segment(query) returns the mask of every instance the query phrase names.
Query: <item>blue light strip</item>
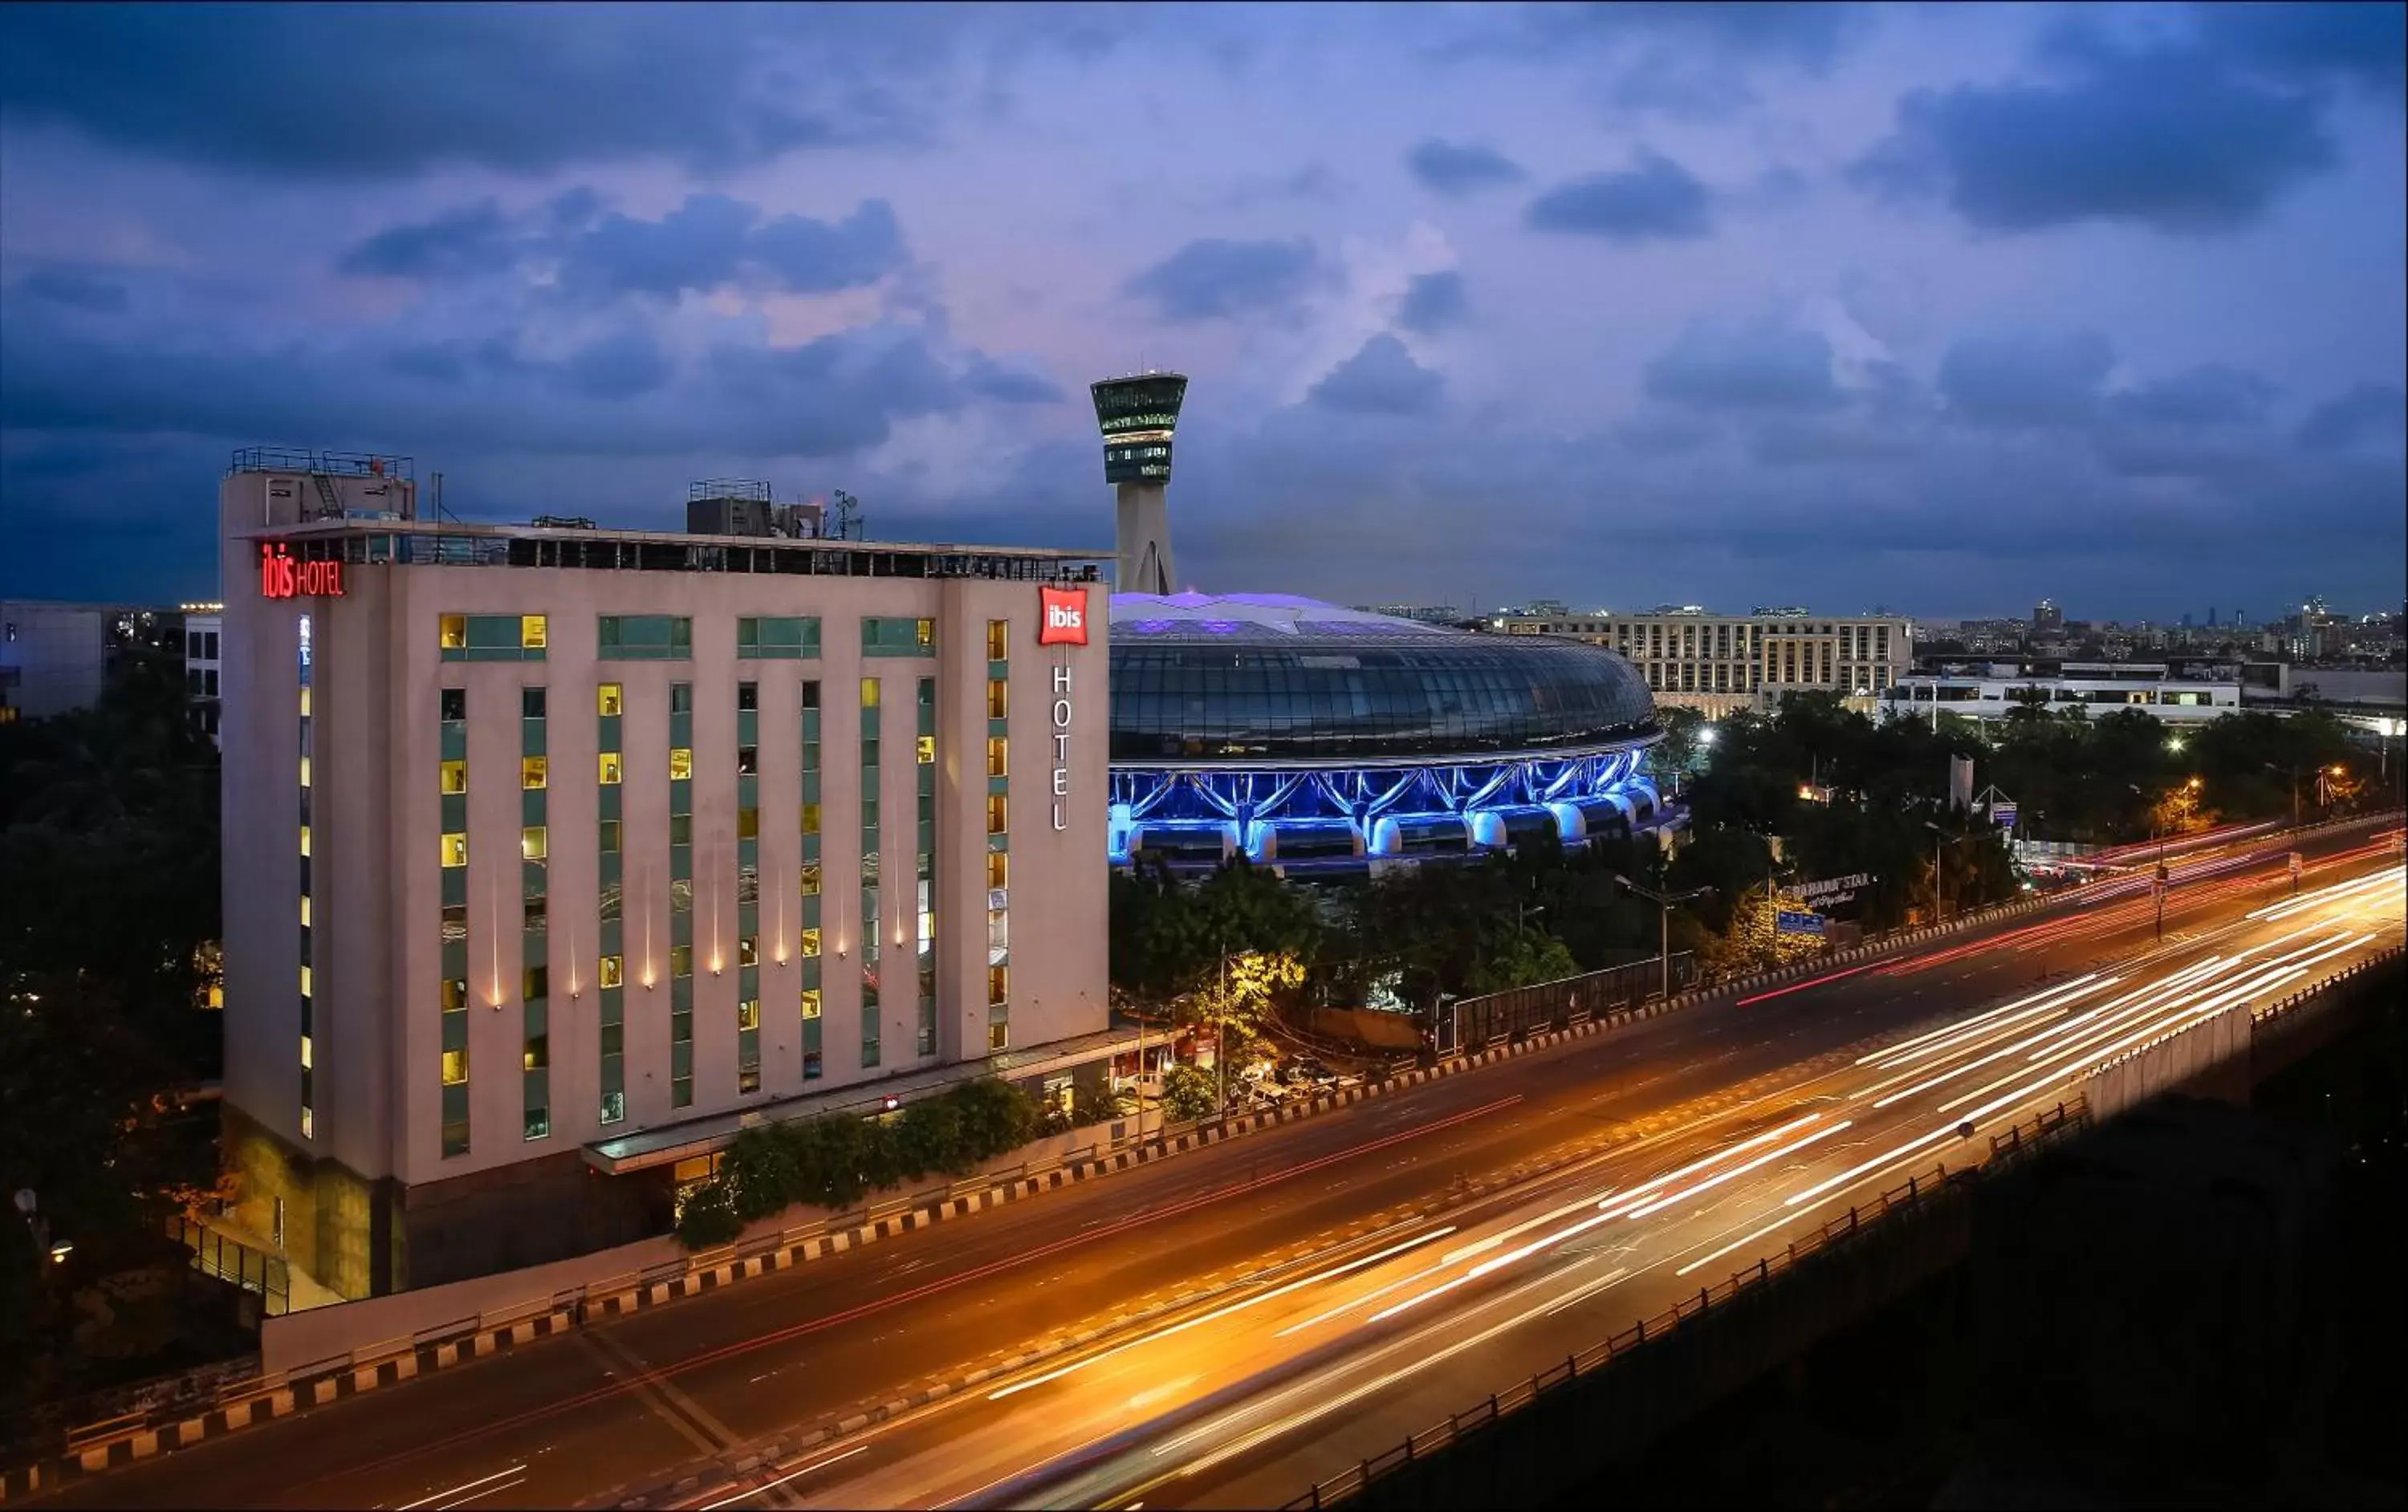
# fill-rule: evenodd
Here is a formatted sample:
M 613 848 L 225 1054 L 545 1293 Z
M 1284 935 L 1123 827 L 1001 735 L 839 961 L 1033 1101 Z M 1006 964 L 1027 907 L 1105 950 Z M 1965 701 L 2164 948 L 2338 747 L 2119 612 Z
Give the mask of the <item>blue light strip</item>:
M 1365 862 L 1427 851 L 1494 849 L 1541 823 L 1570 846 L 1610 828 L 1641 832 L 1668 820 L 1653 778 L 1640 771 L 1641 750 L 1616 749 L 1570 756 L 1543 755 L 1393 767 L 1256 768 L 1115 765 L 1111 774 L 1110 858 L 1125 864 L 1140 847 L 1214 861 L 1225 849 L 1239 849 L 1258 860 L 1274 860 L 1292 846 L 1328 860 L 1341 835 L 1350 854 Z

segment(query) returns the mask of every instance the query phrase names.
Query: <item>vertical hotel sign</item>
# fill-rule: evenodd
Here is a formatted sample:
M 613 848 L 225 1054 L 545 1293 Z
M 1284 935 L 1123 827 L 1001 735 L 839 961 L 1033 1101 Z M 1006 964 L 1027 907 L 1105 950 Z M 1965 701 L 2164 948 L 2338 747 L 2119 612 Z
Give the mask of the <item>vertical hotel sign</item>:
M 1073 713 L 1073 675 L 1066 651 L 1052 668 L 1051 732 L 1053 744 L 1052 792 L 1052 828 L 1057 832 L 1067 830 L 1066 802 L 1068 796 L 1068 738 Z M 1039 647 L 1088 645 L 1087 618 L 1089 611 L 1086 589 L 1061 589 L 1040 588 Z

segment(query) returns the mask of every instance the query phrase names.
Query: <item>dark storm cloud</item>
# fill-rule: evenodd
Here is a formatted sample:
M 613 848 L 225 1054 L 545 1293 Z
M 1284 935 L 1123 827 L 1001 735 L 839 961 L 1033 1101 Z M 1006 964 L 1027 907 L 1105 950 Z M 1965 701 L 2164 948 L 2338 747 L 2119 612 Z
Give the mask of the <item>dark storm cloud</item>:
M 484 276 L 511 268 L 523 252 L 518 235 L 497 201 L 488 199 L 438 215 L 423 222 L 393 225 L 351 247 L 337 260 L 337 270 L 349 275 L 437 279 Z
M 2090 331 L 1973 337 L 1959 340 L 1942 356 L 1937 388 L 1956 416 L 1975 425 L 1997 427 L 2058 427 L 2084 424 L 2093 417 L 2114 358 L 2107 338 Z
M 1127 279 L 1124 292 L 1152 303 L 1162 318 L 1177 322 L 1281 313 L 1294 308 L 1326 275 L 1310 240 L 1237 241 L 1215 237 L 1194 240 L 1159 263 Z
M 2395 102 L 2402 97 L 2403 70 L 2408 70 L 2408 5 L 2351 0 L 2335 4 L 2213 4 L 2197 7 L 2197 22 L 2206 44 L 2242 68 L 2299 79 L 2345 78 Z
M 585 162 L 657 154 L 702 170 L 743 166 L 797 148 L 908 137 L 916 126 L 890 92 L 858 82 L 855 70 L 810 69 L 805 78 L 769 67 L 769 43 L 858 32 L 878 21 L 828 8 L 598 6 L 33 6 L 0 7 L 0 107 L 17 121 L 63 122 L 104 142 L 159 156 L 276 176 L 342 178 L 403 176 L 449 163 L 538 174 Z
M 726 454 L 831 456 L 882 444 L 899 419 L 959 411 L 1014 385 L 978 352 L 940 353 L 921 331 L 859 326 L 791 348 L 720 340 L 682 372 L 652 334 L 630 325 L 558 358 L 529 354 L 507 336 L 410 342 L 387 330 L 350 331 L 319 346 L 259 347 L 238 330 L 85 331 L 52 317 L 12 289 L 0 301 L 0 321 L 12 336 L 0 346 L 0 419 L 12 435 L 41 433 L 139 438 L 199 435 L 230 444 L 267 441 L 615 456 Z
M 982 354 L 974 354 L 962 381 L 971 392 L 1004 404 L 1047 404 L 1062 402 L 1066 394 L 1055 383 L 1039 374 L 1007 367 Z
M 870 284 L 905 265 L 907 256 L 899 223 L 885 200 L 866 200 L 843 220 L 828 221 L 791 213 L 764 221 L 759 206 L 720 194 L 695 194 L 658 220 L 646 221 L 616 212 L 595 215 L 599 196 L 583 189 L 562 195 L 529 216 L 512 219 L 491 200 L 377 233 L 347 250 L 337 262 L 339 272 L 441 281 L 494 274 L 542 258 L 557 262 L 559 292 L 572 300 L 599 305 L 630 293 L 673 300 L 685 292 L 710 292 L 750 278 L 767 289 L 796 293 L 824 293 Z
M 1693 323 L 1674 345 L 1647 364 L 1641 379 L 1645 393 L 1658 401 L 1700 410 L 1811 410 L 1835 407 L 1844 398 L 1832 377 L 1830 346 L 1820 335 L 1770 324 L 1733 329 Z
M 1897 132 L 1851 168 L 1858 184 L 1898 200 L 1941 199 L 1970 223 L 1985 231 L 2026 232 L 2086 221 L 2127 221 L 2178 235 L 2225 232 L 2261 221 L 2281 194 L 2337 161 L 2317 98 L 2268 89 L 2240 77 L 2215 54 L 2187 45 L 2143 52 L 2124 50 L 2086 29 L 2070 27 L 2055 36 L 2045 52 L 2073 77 L 2064 84 L 1962 85 L 1944 91 L 1916 90 L 1899 102 Z
M 2114 421 L 2186 430 L 2208 430 L 2258 423 L 2265 421 L 2276 389 L 2262 378 L 2222 364 L 2208 364 L 2112 396 L 2107 403 L 2108 417 Z
M 55 266 L 38 269 L 22 279 L 18 286 L 24 294 L 54 304 L 92 313 L 109 314 L 122 313 L 129 307 L 128 290 L 120 282 L 74 267 Z
M 1401 341 L 1383 332 L 1369 338 L 1358 351 L 1321 378 L 1307 394 L 1310 405 L 1347 413 L 1398 416 L 1429 414 L 1439 407 L 1444 384 L 1441 375 L 1418 365 Z
M 669 382 L 674 366 L 656 340 L 644 332 L 629 330 L 604 337 L 580 349 L 564 363 L 562 373 L 568 390 L 581 397 L 607 401 L 622 401 L 655 392 Z
M 2372 443 L 2397 442 L 2408 435 L 2408 393 L 2394 384 L 2365 382 L 2314 409 L 2299 426 L 2296 439 L 2300 448 L 2316 451 L 2338 450 Z
M 1527 177 L 1521 165 L 1493 149 L 1475 143 L 1458 143 L 1431 137 L 1417 144 L 1407 156 L 1408 166 L 1413 177 L 1427 190 L 1455 198 L 1482 190 L 1517 182 Z
M 1526 209 L 1526 223 L 1537 230 L 1599 236 L 1614 240 L 1688 239 L 1709 235 L 1713 230 L 1711 195 L 1703 184 L 1680 164 L 1656 153 L 1642 152 L 1632 169 L 1598 174 L 1564 183 L 1536 198 Z
M 1414 276 L 1409 284 L 1397 314 L 1397 324 L 1417 334 L 1434 334 L 1464 322 L 1470 311 L 1462 275 L 1453 269 Z

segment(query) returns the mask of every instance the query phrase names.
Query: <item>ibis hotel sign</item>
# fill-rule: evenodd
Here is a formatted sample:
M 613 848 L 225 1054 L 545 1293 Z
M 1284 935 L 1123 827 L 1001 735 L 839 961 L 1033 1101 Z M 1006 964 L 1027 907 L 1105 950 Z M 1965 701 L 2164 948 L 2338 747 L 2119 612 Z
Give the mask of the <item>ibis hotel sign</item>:
M 302 561 L 292 558 L 283 543 L 263 543 L 261 548 L 260 578 L 261 597 L 268 599 L 289 599 L 306 596 L 344 596 L 341 561 Z
M 1068 796 L 1068 745 L 1074 709 L 1073 672 L 1066 658 L 1053 667 L 1050 711 L 1053 761 L 1051 777 L 1052 826 L 1056 832 L 1067 830 L 1066 806 Z M 1040 620 L 1038 643 L 1041 646 L 1087 646 L 1088 594 L 1085 589 L 1040 588 Z

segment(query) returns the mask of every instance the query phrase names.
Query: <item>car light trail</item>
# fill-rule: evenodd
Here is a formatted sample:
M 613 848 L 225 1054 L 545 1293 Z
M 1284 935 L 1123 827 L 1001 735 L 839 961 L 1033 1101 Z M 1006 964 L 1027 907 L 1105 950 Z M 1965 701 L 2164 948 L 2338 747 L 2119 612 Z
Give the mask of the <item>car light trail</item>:
M 2077 987 L 2095 979 L 2096 974 L 2086 974 L 2059 986 L 2010 1003 L 1970 1019 L 1954 1022 L 1858 1058 L 1855 1063 L 1860 1065 L 1888 1061 L 1906 1049 L 1958 1033 L 2056 992 Z
M 1643 1218 L 1705 1191 L 1775 1160 L 1795 1152 L 1853 1126 L 1853 1120 L 1842 1120 L 1784 1146 L 1778 1147 L 1741 1165 L 1723 1172 L 1693 1186 L 1640 1207 L 1625 1211 L 1623 1215 L 1634 1220 Z
M 2022 1000 L 2033 1006 L 1992 1021 L 1968 1028 L 1953 1038 L 1942 1038 L 1913 1052 L 1880 1063 L 1880 1069 L 1892 1069 L 1942 1052 L 1951 1058 L 1983 1048 L 2026 1030 L 2007 1026 L 2065 1006 L 2082 998 L 2113 986 L 2124 978 L 2113 977 L 2100 978 L 2084 977 L 2075 984 L 2043 995 L 2041 1001 Z M 1908 1070 L 1865 1090 L 1869 1092 L 1881 1091 L 1929 1071 L 1929 1065 Z
M 1608 1216 L 1616 1216 L 1648 1201 L 1671 1183 L 1757 1146 L 1773 1141 L 1823 1117 L 1820 1113 L 1811 1113 L 1778 1127 L 1718 1149 L 1670 1173 L 1644 1181 L 1616 1199 L 1609 1193 L 1597 1200 L 1596 1206 L 1611 1210 Z
M 1244 1310 L 1311 1285 L 1357 1270 L 1455 1232 L 1452 1224 L 1324 1272 L 1316 1273 L 1215 1309 L 1036 1376 L 1003 1387 L 988 1394 L 988 1400 L 996 1401 L 1063 1377 L 1126 1351 L 1179 1334 L 1196 1327 Z
M 865 1443 L 795 1470 L 755 1488 L 732 1494 L 715 1502 L 705 1505 L 697 1512 L 713 1512 L 773 1490 L 793 1480 L 867 1450 L 871 1447 Z
M 1866 964 L 1833 973 L 1739 1000 L 1734 1006 L 1742 1007 L 1827 984 L 1873 969 L 1872 964 Z
M 438 1491 L 397 1508 L 395 1512 L 413 1512 L 480 1487 L 489 1487 L 491 1491 L 499 1491 L 505 1488 L 489 1484 L 523 1473 L 528 1466 L 523 1462 L 500 1472 L 479 1477 L 446 1490 Z M 489 1492 L 480 1491 L 480 1496 Z

